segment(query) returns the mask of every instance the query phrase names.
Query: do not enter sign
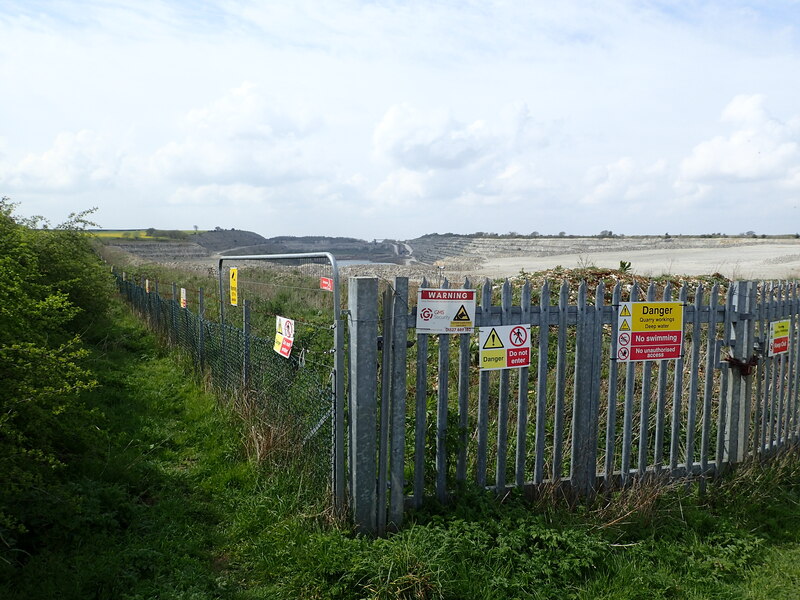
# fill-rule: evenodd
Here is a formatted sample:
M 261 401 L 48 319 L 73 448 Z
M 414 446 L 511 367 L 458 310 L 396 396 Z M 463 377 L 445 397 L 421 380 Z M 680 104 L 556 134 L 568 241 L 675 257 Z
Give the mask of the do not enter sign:
M 490 370 L 530 367 L 530 325 L 508 325 L 506 326 L 483 327 L 479 329 L 479 365 L 481 369 Z

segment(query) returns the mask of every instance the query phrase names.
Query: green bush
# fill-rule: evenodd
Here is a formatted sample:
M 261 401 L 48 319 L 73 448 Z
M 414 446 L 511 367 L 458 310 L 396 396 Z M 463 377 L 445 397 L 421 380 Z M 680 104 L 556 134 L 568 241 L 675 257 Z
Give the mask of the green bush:
M 72 500 L 62 474 L 71 457 L 84 449 L 92 430 L 88 425 L 94 417 L 79 402 L 80 393 L 96 384 L 83 363 L 86 355 L 79 332 L 89 320 L 103 314 L 110 290 L 110 283 L 83 230 L 86 223 L 84 215 L 71 216 L 69 222 L 50 230 L 38 220 L 16 219 L 13 214 L 14 206 L 4 197 L 0 202 L 0 467 L 4 480 L 0 490 L 0 558 L 12 565 L 37 546 L 39 533 L 59 524 Z

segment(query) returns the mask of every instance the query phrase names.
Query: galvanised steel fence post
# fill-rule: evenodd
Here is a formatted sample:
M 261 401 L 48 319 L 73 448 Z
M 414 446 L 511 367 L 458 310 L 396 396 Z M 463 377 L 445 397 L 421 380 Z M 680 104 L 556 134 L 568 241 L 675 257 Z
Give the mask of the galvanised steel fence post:
M 350 469 L 352 514 L 356 528 L 359 532 L 373 535 L 376 530 L 376 428 L 377 402 L 376 398 L 378 317 L 378 282 L 376 278 L 357 277 L 349 279 L 349 294 L 348 298 L 350 341 L 350 428 L 351 460 Z
M 749 371 L 747 367 L 753 354 L 753 332 L 750 326 L 753 316 L 751 312 L 751 292 L 752 282 L 741 281 L 734 284 L 733 303 L 731 318 L 731 364 L 735 367 L 730 370 L 730 377 L 727 390 L 727 402 L 728 408 L 723 457 L 723 462 L 734 464 L 744 459 L 746 451 L 749 429 L 751 383 L 749 379 Z
M 205 367 L 205 328 L 204 324 L 205 314 L 205 306 L 204 289 L 199 287 L 198 312 L 198 362 L 201 373 Z
M 242 386 L 245 393 L 250 389 L 251 385 L 250 341 L 251 336 L 250 323 L 250 301 L 246 299 L 243 305 L 243 341 L 242 364 Z
M 177 285 L 174 281 L 172 284 L 172 293 L 170 307 L 171 327 L 169 337 L 170 340 L 173 345 L 177 345 L 178 341 L 177 309 L 179 305 L 176 299 L 177 297 Z

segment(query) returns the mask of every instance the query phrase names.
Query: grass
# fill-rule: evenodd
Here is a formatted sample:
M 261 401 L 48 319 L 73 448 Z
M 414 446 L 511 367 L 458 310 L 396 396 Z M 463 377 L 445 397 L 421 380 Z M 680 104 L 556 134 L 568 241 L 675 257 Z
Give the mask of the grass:
M 152 236 L 148 235 L 147 229 L 133 229 L 131 230 L 91 230 L 91 235 L 106 241 L 115 240 L 128 241 L 133 240 L 168 241 L 176 241 L 168 236 L 160 235 L 156 235 Z M 176 230 L 187 235 L 193 235 L 197 233 L 205 233 L 207 230 Z
M 378 541 L 354 535 L 347 525 L 330 523 L 316 489 L 308 489 L 300 475 L 266 457 L 259 465 L 245 457 L 242 422 L 200 387 L 181 358 L 164 350 L 119 306 L 113 328 L 91 333 L 92 367 L 101 385 L 84 399 L 93 411 L 96 442 L 90 451 L 73 461 L 61 511 L 41 537 L 46 541 L 15 567 L 0 569 L 0 598 L 279 598 L 615 598 L 796 598 L 800 576 L 800 458 L 791 452 L 765 465 L 748 464 L 701 495 L 695 487 L 633 488 L 575 510 L 543 500 L 532 506 L 514 495 L 500 502 L 485 494 L 468 490 L 457 504 L 446 508 L 433 504 L 411 515 L 402 531 Z

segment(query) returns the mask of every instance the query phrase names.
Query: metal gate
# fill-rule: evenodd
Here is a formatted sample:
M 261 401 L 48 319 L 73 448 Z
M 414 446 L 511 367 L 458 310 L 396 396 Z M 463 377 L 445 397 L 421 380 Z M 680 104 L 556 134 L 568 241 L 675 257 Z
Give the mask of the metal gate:
M 345 381 L 344 331 L 341 316 L 341 298 L 338 265 L 332 253 L 314 253 L 228 256 L 220 257 L 218 269 L 222 344 L 240 344 L 243 357 L 242 387 L 257 394 L 269 420 L 279 420 L 278 435 L 291 435 L 293 444 L 309 444 L 316 438 L 318 451 L 324 451 L 325 425 L 330 422 L 330 479 L 335 510 L 341 515 L 345 508 L 345 454 L 344 413 Z M 294 329 L 291 338 L 295 345 L 288 356 L 282 356 L 274 343 L 275 335 L 271 331 L 273 319 L 290 319 Z M 242 329 L 227 326 L 235 319 L 241 319 Z M 235 338 L 240 331 L 242 340 Z

